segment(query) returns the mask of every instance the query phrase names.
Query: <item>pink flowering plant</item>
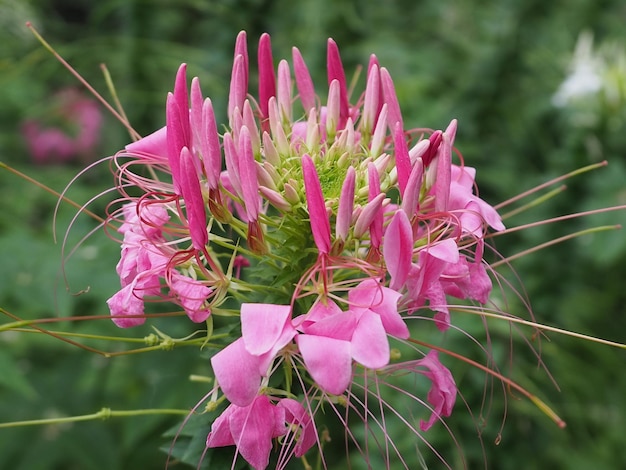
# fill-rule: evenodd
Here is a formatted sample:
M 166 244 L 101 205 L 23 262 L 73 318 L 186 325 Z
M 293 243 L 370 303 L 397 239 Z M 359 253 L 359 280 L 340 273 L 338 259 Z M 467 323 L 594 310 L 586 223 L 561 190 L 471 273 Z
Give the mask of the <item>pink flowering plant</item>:
M 480 346 L 487 358 L 487 367 L 440 345 L 447 332 L 464 331 L 454 323 L 461 314 L 481 324 L 489 317 L 544 328 L 503 310 L 501 299 L 507 283 L 494 269 L 509 262 L 492 249 L 490 238 L 507 231 L 498 210 L 479 196 L 475 169 L 467 165 L 455 147 L 456 119 L 443 130 L 406 129 L 390 72 L 372 55 L 363 74 L 364 90 L 358 94 L 348 82 L 336 43 L 330 38 L 327 44 L 327 86 L 316 88 L 300 51 L 293 47 L 291 61 L 281 60 L 276 67 L 267 33 L 258 42 L 258 91 L 251 90 L 247 35 L 241 31 L 236 40 L 226 119 L 216 116 L 211 99 L 204 97 L 198 77 L 188 80 L 185 63 L 180 66 L 165 104 L 165 127 L 132 142 L 110 158 L 119 195 L 101 224 L 122 247 L 117 269 L 121 286 L 107 301 L 112 321 L 120 328 L 135 328 L 154 316 L 172 315 L 197 325 L 195 335 L 175 341 L 160 331 L 156 343 L 198 345 L 204 358 L 208 352 L 213 375 L 206 394 L 188 414 L 173 440 L 178 439 L 191 418 L 213 416 L 199 463 L 218 448 L 231 448 L 230 467 L 246 462 L 254 469 L 285 468 L 295 459 L 301 459 L 305 468 L 329 468 L 324 449 L 330 439 L 345 439 L 350 458 L 360 454 L 367 467 L 381 461 L 384 468 L 413 468 L 414 457 L 405 455 L 396 444 L 398 429 L 428 446 L 428 430 L 438 425 L 448 430 L 445 419 L 464 405 L 450 362 L 464 359 L 528 398 L 562 427 L 565 423 L 541 400 L 501 374 L 492 362 L 489 343 Z M 173 304 L 168 314 L 154 313 L 151 304 Z M 394 405 L 397 397 L 416 405 L 407 410 Z M 448 457 L 431 448 L 436 458 L 449 468 Z M 329 420 L 339 424 L 339 433 L 326 427 Z

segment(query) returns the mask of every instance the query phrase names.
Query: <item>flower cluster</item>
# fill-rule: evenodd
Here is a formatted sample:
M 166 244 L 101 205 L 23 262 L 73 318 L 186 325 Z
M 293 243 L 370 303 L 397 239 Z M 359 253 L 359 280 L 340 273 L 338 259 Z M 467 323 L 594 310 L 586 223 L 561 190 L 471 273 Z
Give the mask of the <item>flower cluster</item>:
M 212 400 L 224 397 L 231 403 L 213 424 L 206 447 L 236 446 L 238 453 L 256 469 L 268 467 L 274 438 L 282 444 L 282 465 L 293 455 L 300 457 L 316 444 L 321 451 L 322 441 L 315 423 L 316 412 L 327 403 L 341 417 L 337 404 L 359 410 L 364 420 L 375 420 L 368 407 L 384 407 L 358 398 L 359 392 L 377 396 L 368 389 L 368 383 L 401 370 L 424 378 L 431 387 L 425 399 L 431 415 L 418 426 L 424 431 L 452 412 L 458 390 L 451 373 L 440 361 L 437 350 L 415 351 L 417 356 L 401 363 L 392 343 L 405 344 L 412 336 L 411 316 L 429 317 L 442 332 L 452 325 L 448 297 L 485 304 L 493 287 L 483 255 L 487 229 L 504 229 L 497 211 L 475 194 L 475 169 L 453 161 L 456 120 L 444 130 L 406 130 L 391 76 L 373 55 L 369 61 L 364 93 L 352 100 L 336 42 L 329 39 L 327 53 L 328 94 L 325 103 L 316 95 L 312 79 L 300 52 L 294 47 L 291 65 L 283 59 L 275 69 L 269 35 L 261 36 L 258 47 L 258 95 L 254 98 L 249 91 L 249 56 L 244 32 L 236 40 L 228 106 L 228 124 L 220 135 L 211 99 L 204 99 L 196 77 L 188 90 L 185 64 L 181 66 L 166 104 L 166 127 L 129 145 L 116 156 L 118 184 L 125 203 L 110 219 L 121 220 L 122 254 L 117 269 L 123 287 L 107 301 L 114 321 L 121 328 L 144 323 L 144 303 L 151 299 L 167 299 L 179 305 L 193 322 L 211 321 L 218 316 L 238 319 L 242 333 L 210 358 L 216 381 Z
M 63 163 L 79 157 L 90 158 L 99 142 L 103 118 L 97 103 L 93 100 L 81 95 L 76 89 L 69 88 L 60 91 L 52 97 L 53 113 L 59 122 L 60 126 L 50 126 L 36 119 L 29 119 L 22 123 L 21 130 L 23 138 L 34 161 L 39 164 L 52 163 Z

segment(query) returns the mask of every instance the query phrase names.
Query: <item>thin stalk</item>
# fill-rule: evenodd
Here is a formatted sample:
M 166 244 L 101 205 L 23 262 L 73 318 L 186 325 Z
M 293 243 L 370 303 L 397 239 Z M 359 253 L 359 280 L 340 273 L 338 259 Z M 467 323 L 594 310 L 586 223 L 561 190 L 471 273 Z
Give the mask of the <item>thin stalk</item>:
M 7 428 L 29 426 L 35 426 L 61 424 L 97 420 L 104 420 L 117 417 L 126 417 L 152 415 L 188 415 L 190 410 L 182 409 L 150 409 L 128 410 L 112 410 L 109 408 L 103 408 L 99 411 L 91 414 L 58 418 L 53 418 L 19 421 L 0 423 L 0 428 Z

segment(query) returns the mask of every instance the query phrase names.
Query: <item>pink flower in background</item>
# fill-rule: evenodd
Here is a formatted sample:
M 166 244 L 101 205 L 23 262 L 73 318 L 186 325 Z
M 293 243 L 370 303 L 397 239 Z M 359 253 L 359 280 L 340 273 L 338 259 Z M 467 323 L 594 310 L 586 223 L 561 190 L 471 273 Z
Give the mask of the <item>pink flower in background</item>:
M 99 143 L 103 117 L 97 102 L 84 96 L 77 89 L 69 88 L 61 91 L 52 97 L 53 108 L 50 114 L 55 117 L 55 125 L 49 125 L 37 119 L 30 119 L 22 123 L 21 132 L 28 149 L 34 161 L 39 164 L 52 163 L 62 163 L 77 159 L 91 159 L 95 153 Z

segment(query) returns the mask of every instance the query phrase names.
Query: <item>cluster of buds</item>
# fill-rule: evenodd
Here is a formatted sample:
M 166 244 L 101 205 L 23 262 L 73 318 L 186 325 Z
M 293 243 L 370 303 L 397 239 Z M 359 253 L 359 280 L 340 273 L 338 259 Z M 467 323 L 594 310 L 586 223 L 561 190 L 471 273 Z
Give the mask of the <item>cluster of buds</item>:
M 166 105 L 166 126 L 127 147 L 116 156 L 118 185 L 125 205 L 109 217 L 122 221 L 122 256 L 117 268 L 123 288 L 107 301 L 114 321 L 120 328 L 143 324 L 145 301 L 165 298 L 180 306 L 194 323 L 206 322 L 219 315 L 237 318 L 242 333 L 210 358 L 216 381 L 212 401 L 226 399 L 230 404 L 213 424 L 206 447 L 236 446 L 238 453 L 256 469 L 267 468 L 275 438 L 282 444 L 278 467 L 323 443 L 315 423 L 316 412 L 327 404 L 341 417 L 337 404 L 356 409 L 365 420 L 374 420 L 368 406 L 381 411 L 383 404 L 357 398 L 358 392 L 377 396 L 366 385 L 401 370 L 429 380 L 429 417 L 419 423 L 422 432 L 452 412 L 457 393 L 455 381 L 434 350 L 414 350 L 417 356 L 401 361 L 389 341 L 407 342 L 412 336 L 411 315 L 429 319 L 443 332 L 451 326 L 449 296 L 479 304 L 487 303 L 493 285 L 483 255 L 486 231 L 504 229 L 497 211 L 475 194 L 475 169 L 453 161 L 456 120 L 443 131 L 406 130 L 390 73 L 371 55 L 363 94 L 352 101 L 336 42 L 329 39 L 327 53 L 328 94 L 324 105 L 316 94 L 312 79 L 300 52 L 294 47 L 291 65 L 283 59 L 275 69 L 269 35 L 261 36 L 258 47 L 258 97 L 250 95 L 247 37 L 242 31 L 236 41 L 228 107 L 228 125 L 220 135 L 211 100 L 203 98 L 198 78 L 193 78 L 189 92 L 184 63 L 180 68 Z M 419 428 L 406 421 L 406 426 L 417 434 Z

